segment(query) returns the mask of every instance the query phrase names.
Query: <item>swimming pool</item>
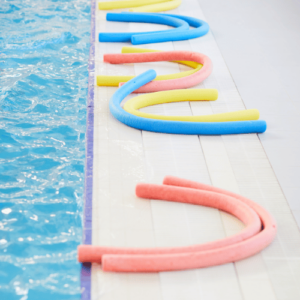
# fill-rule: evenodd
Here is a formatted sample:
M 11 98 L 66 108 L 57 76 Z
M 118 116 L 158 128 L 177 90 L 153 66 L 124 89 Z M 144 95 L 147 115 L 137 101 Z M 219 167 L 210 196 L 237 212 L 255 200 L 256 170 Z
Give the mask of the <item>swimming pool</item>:
M 76 248 L 82 239 L 82 217 L 84 177 L 86 107 L 90 29 L 90 0 L 55 0 L 49 1 L 19 0 L 1 2 L 0 13 L 0 75 L 1 81 L 0 104 L 0 282 L 0 299 L 23 299 L 80 299 L 80 264 L 77 263 Z

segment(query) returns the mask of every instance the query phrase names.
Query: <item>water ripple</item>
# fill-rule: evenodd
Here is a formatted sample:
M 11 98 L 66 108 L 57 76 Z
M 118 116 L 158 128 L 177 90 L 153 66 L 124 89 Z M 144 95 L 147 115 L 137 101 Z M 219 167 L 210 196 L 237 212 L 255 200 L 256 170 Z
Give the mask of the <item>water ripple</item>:
M 79 265 L 76 261 L 76 248 L 82 237 L 82 217 L 85 143 L 85 126 L 87 87 L 90 23 L 90 0 L 7 0 L 0 4 L 0 78 L 1 82 L 0 99 L 0 290 L 1 300 L 28 299 L 80 299 Z

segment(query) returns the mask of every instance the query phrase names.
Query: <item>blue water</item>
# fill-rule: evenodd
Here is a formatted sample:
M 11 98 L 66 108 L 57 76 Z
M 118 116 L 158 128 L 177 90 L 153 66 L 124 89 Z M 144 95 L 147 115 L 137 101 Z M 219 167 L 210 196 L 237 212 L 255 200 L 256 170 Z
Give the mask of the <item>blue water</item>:
M 22 299 L 37 300 L 80 299 L 80 266 L 76 261 L 76 248 L 82 238 L 82 217 L 84 178 L 85 134 L 87 88 L 88 71 L 87 66 L 89 51 L 90 21 L 90 0 L 1 0 L 0 7 L 0 192 L 0 300 Z

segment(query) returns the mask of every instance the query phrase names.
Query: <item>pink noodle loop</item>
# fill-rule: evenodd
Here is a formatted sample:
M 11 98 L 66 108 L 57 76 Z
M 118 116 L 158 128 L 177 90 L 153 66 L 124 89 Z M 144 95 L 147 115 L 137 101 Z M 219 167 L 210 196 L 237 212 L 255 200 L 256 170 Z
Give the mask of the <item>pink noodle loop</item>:
M 142 184 L 137 184 L 136 191 L 137 196 L 148 199 L 155 199 L 201 205 L 217 208 L 233 215 L 240 219 L 247 227 L 238 234 L 219 240 L 204 244 L 183 247 L 161 248 L 125 248 L 105 247 L 86 245 L 82 245 L 78 247 L 78 258 L 80 262 L 102 262 L 104 271 L 127 272 L 154 272 L 189 269 L 205 267 L 232 262 L 248 257 L 257 253 L 271 243 L 275 236 L 276 232 L 276 224 L 273 218 L 264 208 L 252 201 L 246 198 L 228 191 L 199 183 L 169 176 L 164 179 L 164 185 Z
M 192 87 L 200 83 L 204 80 L 211 74 L 212 70 L 212 63 L 209 57 L 203 54 L 194 52 L 184 51 L 169 51 L 165 52 L 136 53 L 116 54 L 104 54 L 104 61 L 113 64 L 136 63 L 148 62 L 167 61 L 179 61 L 177 60 L 186 61 L 192 61 L 203 65 L 203 67 L 198 71 L 192 74 L 182 78 L 165 80 L 153 81 L 134 91 L 134 93 L 148 93 L 153 92 L 170 90 L 177 89 L 183 89 Z M 120 83 L 120 86 L 124 84 L 125 83 Z

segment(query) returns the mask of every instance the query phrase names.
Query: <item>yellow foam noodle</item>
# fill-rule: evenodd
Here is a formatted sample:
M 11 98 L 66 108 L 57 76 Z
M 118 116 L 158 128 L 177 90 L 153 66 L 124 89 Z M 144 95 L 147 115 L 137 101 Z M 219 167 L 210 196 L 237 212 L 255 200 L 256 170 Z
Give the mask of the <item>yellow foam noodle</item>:
M 170 0 L 128 0 L 124 1 L 112 1 L 98 2 L 98 6 L 99 10 L 110 10 L 117 9 L 128 8 L 144 6 L 150 6 L 165 2 Z
M 155 80 L 165 80 L 182 78 L 191 75 L 196 72 L 200 70 L 202 68 L 202 64 L 190 61 L 172 61 L 175 63 L 179 63 L 190 67 L 194 69 L 177 73 L 176 73 L 164 75 L 160 75 L 155 78 Z M 126 82 L 134 78 L 136 76 L 116 76 L 98 75 L 97 78 L 97 85 L 100 86 L 119 86 L 120 81 L 121 82 Z M 123 47 L 122 49 L 122 53 L 134 53 L 157 52 L 161 52 L 158 50 L 146 49 L 142 48 L 128 47 Z
M 182 1 L 183 0 L 174 0 L 170 1 L 166 1 L 162 3 L 149 5 L 141 6 L 137 8 L 133 8 L 128 11 L 137 12 L 159 12 L 171 10 L 176 8 L 181 5 Z
M 238 121 L 255 120 L 259 119 L 259 111 L 256 109 L 251 109 L 247 110 L 224 113 L 210 115 L 192 116 L 167 116 L 151 114 L 139 111 L 141 108 L 153 105 L 176 102 L 189 101 L 208 101 L 217 100 L 218 96 L 218 91 L 215 89 L 184 89 L 180 90 L 164 91 L 141 95 L 130 99 L 124 104 L 124 110 L 131 114 L 141 117 L 153 119 L 176 121 L 205 122 L 217 122 Z

